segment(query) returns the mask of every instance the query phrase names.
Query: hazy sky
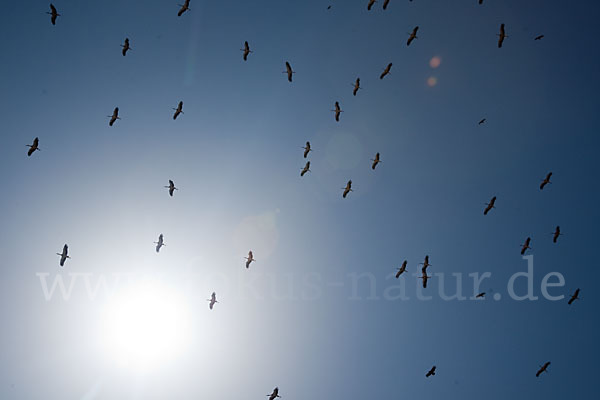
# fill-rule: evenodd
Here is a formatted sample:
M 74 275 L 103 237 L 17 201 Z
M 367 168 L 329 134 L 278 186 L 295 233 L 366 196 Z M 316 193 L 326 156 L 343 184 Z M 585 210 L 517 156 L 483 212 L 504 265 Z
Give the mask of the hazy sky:
M 2 142 L 0 149 L 0 177 L 5 189 L 0 201 L 2 276 L 0 283 L 0 399 L 263 399 L 276 385 L 286 400 L 314 398 L 529 399 L 593 398 L 596 391 L 599 328 L 595 282 L 600 276 L 595 248 L 598 241 L 598 130 L 594 122 L 599 108 L 598 45 L 600 5 L 593 1 L 517 0 L 391 0 L 385 12 L 381 0 L 368 12 L 366 0 L 191 0 L 190 11 L 177 18 L 178 0 L 83 1 L 55 0 L 59 14 L 56 26 L 51 25 L 47 0 L 3 2 L 0 15 Z M 176 293 L 185 324 L 185 340 L 147 369 L 124 366 L 106 336 L 114 302 L 141 279 L 161 283 L 155 302 L 167 305 L 166 293 Z M 527 236 L 532 238 L 534 302 L 510 300 L 506 287 L 511 275 L 528 269 L 518 250 Z M 463 296 L 473 297 L 472 273 L 492 273 L 480 288 L 488 293 L 486 301 L 445 301 L 438 285 L 445 281 L 445 293 L 455 292 L 455 274 L 462 274 Z M 550 294 L 568 296 L 557 302 L 543 298 L 540 288 L 543 277 L 552 271 L 564 275 L 564 287 L 550 288 Z M 430 256 L 432 278 L 423 293 L 433 299 L 419 300 L 415 275 L 425 255 Z M 90 298 L 88 285 L 124 275 L 130 280 Z M 67 301 L 57 291 L 47 301 L 42 283 L 74 283 Z M 311 172 L 301 178 L 302 147 L 309 139 Z M 390 288 L 405 284 L 407 300 L 390 300 Z M 72 258 L 61 268 L 56 255 L 67 242 Z M 391 276 L 406 258 L 409 273 L 397 281 Z M 107 115 L 118 105 L 122 119 L 109 128 Z M 28 157 L 26 145 L 38 136 L 41 150 Z M 171 109 L 183 100 L 185 113 L 173 122 Z M 508 36 L 499 50 L 496 35 L 502 22 Z M 156 255 L 153 243 L 161 232 L 167 245 Z M 243 259 L 251 248 L 257 261 L 246 271 Z M 210 312 L 206 300 L 216 290 L 220 303 Z M 253 51 L 244 63 L 240 49 L 246 39 Z M 290 84 L 283 73 L 286 60 L 296 72 Z M 171 199 L 164 187 L 171 178 L 179 189 Z M 419 25 L 418 38 L 407 48 L 408 31 Z M 517 278 L 515 289 L 520 296 L 528 289 L 524 278 Z M 579 286 L 582 299 L 567 306 L 568 297 Z M 484 217 L 483 209 L 493 195 L 497 208 Z M 331 110 L 336 100 L 344 111 L 337 123 Z M 552 170 L 552 184 L 540 191 L 539 182 Z M 342 188 L 351 178 L 354 191 L 342 200 Z M 383 161 L 374 172 L 369 164 L 377 151 Z M 132 50 L 123 58 L 120 46 L 128 36 Z M 535 371 L 550 360 L 549 372 L 536 379 Z M 551 234 L 558 224 L 564 234 L 554 245 Z M 352 97 L 352 84 L 359 76 L 362 89 Z M 391 74 L 380 81 L 380 72 L 391 61 Z M 437 365 L 437 376 L 424 378 L 431 365 Z

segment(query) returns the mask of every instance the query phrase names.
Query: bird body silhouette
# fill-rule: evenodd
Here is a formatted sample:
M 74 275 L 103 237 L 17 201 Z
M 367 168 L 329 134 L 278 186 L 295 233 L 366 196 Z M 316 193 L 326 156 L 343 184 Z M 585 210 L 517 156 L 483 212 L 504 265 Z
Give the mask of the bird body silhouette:
M 62 253 L 55 253 L 61 257 L 59 263 L 61 267 L 63 267 L 65 263 L 66 260 L 70 258 L 70 256 L 68 256 L 68 246 L 66 243 L 63 248 Z

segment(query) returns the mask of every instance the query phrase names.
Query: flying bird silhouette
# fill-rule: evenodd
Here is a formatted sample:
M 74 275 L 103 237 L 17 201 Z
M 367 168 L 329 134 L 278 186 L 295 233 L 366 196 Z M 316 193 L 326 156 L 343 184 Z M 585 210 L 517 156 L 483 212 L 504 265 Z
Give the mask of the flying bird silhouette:
M 124 43 L 125 44 L 121 45 L 122 49 L 122 55 L 125 56 L 126 56 L 127 51 L 132 49 L 130 48 L 129 38 L 125 38 Z
M 303 154 L 304 158 L 308 158 L 307 157 L 310 151 L 312 151 L 311 146 L 309 141 L 307 141 L 305 147 L 301 147 L 305 150 Z
M 38 137 L 35 137 L 33 141 L 32 145 L 25 145 L 30 148 L 29 149 L 27 154 L 29 158 L 37 149 L 37 151 L 41 150 L 39 147 L 39 141 Z
M 120 108 L 116 107 L 115 108 L 112 115 L 107 117 L 110 117 L 109 126 L 113 126 L 116 120 L 121 119 L 118 115 L 119 113 L 119 109 Z
M 181 7 L 177 15 L 180 16 L 185 12 L 191 9 L 189 7 L 190 0 L 185 0 L 183 5 L 179 4 L 180 8 Z
M 552 183 L 550 180 L 551 176 L 552 176 L 552 172 L 549 172 L 545 178 L 546 179 L 543 179 L 540 185 L 540 190 L 543 190 L 546 185 Z
M 436 369 L 436 366 L 435 365 L 426 373 L 426 377 L 435 376 L 436 372 L 435 373 Z
M 380 79 L 383 79 L 386 75 L 390 74 L 391 66 L 392 68 L 392 63 L 389 63 L 385 69 L 383 71 L 380 76 Z
M 409 47 L 413 40 L 418 38 L 417 36 L 417 32 L 419 28 L 419 26 L 416 26 L 410 34 L 408 39 L 407 42 L 407 47 L 408 45 Z
M 210 310 L 212 310 L 216 302 L 217 303 L 219 302 L 216 299 L 216 294 L 217 293 L 213 292 L 210 299 L 207 299 L 208 302 L 209 300 L 209 306 Z
M 286 71 L 282 72 L 287 74 L 287 78 L 289 82 L 292 82 L 292 75 L 296 73 L 297 72 L 293 71 L 291 66 L 287 60 L 285 64 L 286 66 Z
M 556 226 L 555 232 L 553 234 L 553 242 L 556 243 L 557 243 L 558 237 L 562 234 L 559 226 Z
M 163 234 L 161 233 L 158 238 L 158 241 L 152 243 L 156 244 L 155 251 L 156 249 L 156 253 L 160 253 L 159 252 L 161 248 L 162 247 L 167 245 L 164 243 Z
M 372 7 L 376 1 L 377 0 L 369 0 L 367 7 L 368 10 L 370 11 Z
M 494 208 L 495 208 L 496 196 L 493 196 L 488 204 L 487 202 L 486 205 L 487 206 L 484 211 L 484 215 L 487 215 L 490 210 Z
M 486 294 L 485 292 L 482 292 L 477 295 L 476 294 L 476 298 L 484 298 Z
M 396 272 L 395 278 L 398 279 L 402 273 L 406 272 L 407 264 L 407 260 L 404 260 L 400 268 L 397 269 L 397 274 Z
M 66 243 L 63 248 L 62 253 L 55 253 L 61 257 L 59 263 L 61 267 L 63 267 L 66 260 L 71 258 L 72 257 L 68 256 L 68 247 Z
M 390 1 L 391 0 L 385 0 L 383 4 L 383 10 L 386 10 L 388 5 Z
M 50 7 L 51 12 L 47 12 L 45 13 L 51 15 L 51 22 L 54 26 L 56 24 L 56 20 L 58 16 L 60 16 L 62 15 L 58 13 L 57 10 L 53 4 L 51 2 Z
M 173 197 L 174 190 L 178 190 L 178 188 L 176 188 L 173 181 L 171 180 L 169 180 L 169 185 L 163 187 L 168 188 L 169 195 L 172 197 Z
M 544 38 L 544 35 L 542 34 L 537 36 L 533 39 L 536 41 L 540 40 Z
M 178 104 L 177 108 L 173 108 L 174 111 L 175 109 L 175 112 L 173 116 L 173 120 L 176 120 L 179 115 L 185 113 L 182 111 L 183 105 L 183 101 L 180 101 Z
M 345 199 L 349 192 L 353 191 L 351 187 L 352 187 L 352 180 L 349 180 L 345 188 L 341 188 L 344 190 L 343 195 L 343 199 L 344 197 Z
M 568 303 L 570 306 L 575 300 L 579 299 L 579 294 L 580 290 L 581 289 L 577 288 L 574 293 L 569 300 Z
M 275 387 L 272 393 L 268 395 L 265 395 L 270 398 L 267 400 L 275 400 L 277 398 L 282 397 L 278 395 L 279 391 L 278 387 Z
M 245 41 L 244 44 L 244 48 L 239 50 L 243 51 L 243 60 L 246 61 L 249 54 L 252 53 L 252 52 L 249 47 L 248 41 Z
M 361 89 L 360 84 L 360 78 L 357 78 L 354 85 L 353 86 L 353 94 L 355 97 L 359 89 Z
M 498 48 L 501 48 L 504 41 L 508 36 L 505 33 L 505 25 L 503 22 L 500 26 L 500 33 L 496 35 L 499 36 L 498 43 Z
M 339 118 L 342 111 L 343 113 L 343 110 L 341 110 L 338 100 L 337 102 L 336 100 L 335 105 L 335 109 L 330 111 L 336 112 L 335 113 L 335 119 L 338 123 L 339 122 Z
M 380 158 L 380 154 L 381 153 L 377 152 L 374 159 L 371 159 L 371 161 L 373 161 L 372 165 L 372 169 L 375 170 L 376 166 L 381 162 Z
M 304 167 L 301 171 L 301 177 L 305 175 L 307 173 L 305 172 L 310 172 L 310 161 L 307 161 Z
M 521 255 L 524 255 L 527 249 L 533 249 L 530 246 L 531 237 L 527 237 L 524 244 L 522 246 L 521 251 Z
M 480 120 L 478 124 L 479 125 L 481 125 L 485 123 L 486 122 L 486 118 L 484 118 Z
M 253 257 L 253 252 L 249 250 L 247 258 L 246 256 L 245 258 L 246 260 L 246 268 L 248 269 L 251 263 L 251 262 L 256 261 Z
M 539 377 L 543 372 L 547 372 L 547 367 L 552 363 L 548 361 L 540 367 L 540 368 L 536 373 L 536 377 Z

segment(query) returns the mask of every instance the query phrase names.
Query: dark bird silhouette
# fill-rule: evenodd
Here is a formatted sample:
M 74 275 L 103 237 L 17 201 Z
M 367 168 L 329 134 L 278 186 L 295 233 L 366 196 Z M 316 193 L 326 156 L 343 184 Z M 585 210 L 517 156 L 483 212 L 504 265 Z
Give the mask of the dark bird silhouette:
M 53 4 L 50 4 L 50 7 L 51 11 L 45 13 L 51 15 L 51 22 L 54 26 L 55 25 L 57 17 L 62 15 L 58 13 L 57 10 Z
M 533 39 L 536 41 L 540 40 L 545 37 L 544 36 L 543 34 L 542 34 L 537 36 Z
M 219 302 L 216 299 L 216 294 L 217 293 L 213 292 L 210 299 L 207 299 L 208 302 L 209 300 L 209 309 L 212 310 L 216 302 L 217 303 Z
M 436 367 L 435 365 L 426 373 L 426 377 L 435 376 Z
M 343 195 L 343 199 L 344 197 L 345 199 L 349 192 L 353 191 L 351 187 L 352 185 L 352 180 L 349 180 L 345 188 L 341 188 L 344 190 Z
M 330 4 L 327 8 L 327 10 L 331 9 L 332 7 Z
M 578 297 L 581 289 L 577 288 L 574 293 L 569 300 L 568 303 L 570 305 L 576 300 L 580 298 Z
M 246 268 L 250 268 L 249 267 L 251 263 L 251 262 L 256 261 L 253 257 L 253 252 L 251 251 L 250 250 L 247 257 L 245 257 L 246 261 Z
M 243 51 L 243 60 L 246 61 L 249 54 L 252 53 L 252 52 L 249 47 L 248 41 L 245 41 L 244 44 L 244 48 L 239 50 Z
M 376 166 L 381 162 L 380 158 L 380 154 L 381 153 L 377 152 L 374 159 L 371 159 L 371 161 L 373 161 L 372 165 L 372 169 L 375 170 Z
M 68 247 L 66 243 L 63 248 L 62 253 L 55 253 L 61 257 L 59 263 L 61 267 L 63 267 L 66 260 L 67 259 L 71 257 L 69 256 L 68 255 Z
M 353 94 L 355 97 L 359 89 L 361 89 L 360 84 L 360 78 L 357 78 L 354 85 L 353 86 Z
M 116 120 L 121 119 L 118 115 L 119 113 L 119 109 L 120 108 L 116 107 L 115 108 L 112 115 L 107 117 L 110 117 L 109 126 L 113 126 Z
M 169 185 L 163 187 L 168 188 L 169 194 L 172 198 L 173 196 L 174 190 L 178 190 L 178 188 L 176 188 L 173 181 L 171 180 L 169 180 Z
M 410 34 L 408 39 L 407 42 L 407 47 L 408 45 L 409 47 L 413 40 L 418 38 L 417 36 L 417 32 L 419 28 L 419 26 L 416 26 Z
M 286 66 L 286 71 L 282 72 L 287 74 L 288 81 L 291 82 L 292 82 L 292 75 L 295 74 L 295 71 L 293 71 L 291 66 L 287 60 L 285 64 Z
M 485 292 L 483 292 L 479 293 L 476 297 L 477 298 L 484 298 L 486 294 Z
M 478 124 L 479 125 L 481 125 L 485 123 L 486 122 L 486 118 L 484 118 L 480 120 Z
M 385 0 L 383 4 L 383 9 L 386 10 L 388 5 L 390 1 L 391 0 Z
M 429 262 L 429 257 L 430 256 L 426 255 L 424 261 L 424 263 L 420 263 L 419 265 L 422 265 L 422 270 L 421 270 L 425 275 L 427 267 L 431 266 L 431 264 Z
M 304 167 L 301 171 L 301 177 L 305 175 L 307 173 L 305 172 L 310 172 L 310 161 L 307 161 Z
M 487 215 L 490 210 L 494 208 L 495 208 L 496 196 L 493 196 L 488 204 L 487 202 L 486 205 L 487 206 L 484 211 L 484 215 Z
M 127 39 L 126 37 L 123 45 L 121 45 L 122 49 L 122 55 L 125 56 L 126 56 L 127 51 L 132 49 L 131 48 L 130 45 L 128 37 Z
M 500 26 L 500 33 L 496 35 L 499 36 L 498 43 L 498 48 L 501 48 L 504 41 L 508 36 L 505 33 L 505 25 L 503 22 Z
M 404 260 L 400 268 L 397 269 L 397 272 L 395 276 L 397 280 L 398 279 L 402 273 L 406 272 L 407 264 L 407 260 Z
M 563 234 L 561 234 L 560 227 L 558 226 L 556 226 L 555 232 L 553 234 L 553 242 L 556 243 L 557 243 L 558 237 Z
M 424 269 L 426 268 L 423 268 L 423 272 L 421 277 L 419 278 L 423 280 L 423 288 L 426 288 L 427 286 L 427 281 L 432 277 L 427 275 Z
M 335 109 L 330 111 L 336 112 L 335 113 L 335 119 L 338 123 L 339 122 L 339 118 L 342 111 L 343 113 L 343 110 L 341 110 L 338 100 L 337 102 L 336 100 L 335 105 Z
M 369 0 L 369 2 L 367 8 L 370 11 L 372 7 L 376 1 L 377 0 Z
M 179 4 L 180 8 L 181 7 L 177 15 L 180 16 L 185 12 L 189 10 L 190 10 L 189 5 L 190 4 L 190 0 L 185 0 L 183 5 Z
M 29 147 L 28 154 L 27 152 L 28 157 L 32 155 L 36 150 L 40 151 L 39 145 L 39 141 L 38 137 L 35 137 L 33 141 L 32 145 L 27 145 L 25 146 Z
M 389 63 L 385 69 L 383 71 L 380 76 L 380 79 L 383 79 L 386 75 L 390 74 L 391 66 L 392 68 L 392 63 Z
M 553 183 L 550 181 L 551 175 L 552 177 L 552 172 L 549 172 L 546 177 L 541 183 L 540 186 L 540 190 L 544 190 L 542 189 L 548 184 Z
M 265 396 L 269 397 L 269 400 L 276 400 L 274 399 L 279 398 L 282 397 L 278 395 L 279 391 L 278 387 L 275 387 L 272 393 Z
M 183 105 L 183 101 L 180 101 L 178 104 L 177 108 L 173 108 L 174 111 L 175 109 L 175 112 L 173 116 L 173 120 L 177 120 L 176 119 L 179 115 L 185 113 L 182 111 Z
M 304 149 L 304 153 L 303 154 L 304 158 L 308 158 L 307 157 L 310 151 L 312 151 L 311 146 L 309 141 L 307 141 L 305 147 L 301 147 Z
M 530 246 L 531 237 L 527 237 L 524 244 L 522 246 L 521 251 L 521 255 L 524 255 L 527 249 L 533 249 Z
M 483 4 L 483 0 L 478 0 L 478 1 L 480 5 Z
M 158 238 L 158 241 L 152 243 L 156 244 L 155 251 L 156 249 L 156 253 L 160 253 L 159 252 L 162 246 L 166 246 L 165 242 L 164 244 L 163 234 L 161 233 Z
M 536 373 L 536 377 L 539 377 L 543 372 L 547 372 L 547 367 L 552 363 L 548 361 L 542 366 L 540 368 Z

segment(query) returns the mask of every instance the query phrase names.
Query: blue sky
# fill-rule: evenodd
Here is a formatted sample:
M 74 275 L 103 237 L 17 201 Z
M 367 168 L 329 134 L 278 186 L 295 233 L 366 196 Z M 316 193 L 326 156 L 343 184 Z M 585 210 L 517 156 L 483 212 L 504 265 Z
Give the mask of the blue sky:
M 129 399 L 262 398 L 277 385 L 286 399 L 325 397 L 336 399 L 387 398 L 503 399 L 593 397 L 598 355 L 598 300 L 594 295 L 599 192 L 595 183 L 599 170 L 595 157 L 599 142 L 595 120 L 599 87 L 597 46 L 599 6 L 592 2 L 469 0 L 393 0 L 384 12 L 379 1 L 369 12 L 366 0 L 246 1 L 190 1 L 190 11 L 177 18 L 178 1 L 55 1 L 61 17 L 51 26 L 47 1 L 5 3 L 0 17 L 2 138 L 0 176 L 6 190 L 0 199 L 2 278 L 0 285 L 1 399 Z M 117 365 L 118 354 L 107 350 L 104 332 L 110 296 L 86 297 L 84 279 L 111 279 L 116 274 L 150 277 L 183 296 L 188 339 L 181 352 L 144 371 Z M 468 273 L 492 273 L 481 287 L 489 294 L 485 301 L 444 301 L 439 295 L 440 276 L 433 277 L 424 293 L 434 297 L 427 302 L 416 299 L 417 273 L 425 255 L 431 256 L 430 274 L 444 273 L 447 293 L 452 292 L 452 274 L 462 274 L 464 296 L 473 296 Z M 514 301 L 506 295 L 509 277 L 528 268 L 518 251 L 526 236 L 532 236 L 535 301 Z M 582 299 L 571 306 L 541 297 L 541 279 L 551 271 L 563 274 L 565 286 L 550 289 L 552 295 L 569 295 L 579 286 Z M 40 278 L 78 280 L 69 299 L 44 297 Z M 301 179 L 302 147 L 308 139 L 312 144 L 311 171 Z M 385 290 L 404 281 L 408 300 L 386 300 Z M 61 270 L 56 255 L 67 242 L 72 257 Z M 406 258 L 410 275 L 396 281 L 390 277 Z M 41 151 L 27 158 L 25 145 L 39 138 Z M 205 299 L 215 290 L 222 302 L 209 312 Z M 501 22 L 509 35 L 500 50 L 495 44 Z M 118 105 L 122 119 L 109 128 L 107 115 Z M 152 242 L 163 232 L 167 246 L 156 255 Z M 497 196 L 497 208 L 484 218 L 483 209 L 492 196 Z M 535 378 L 538 365 L 551 360 L 550 373 Z M 407 47 L 407 33 L 418 24 L 420 37 Z M 245 63 L 239 50 L 247 39 L 253 52 Z M 251 248 L 257 261 L 246 271 L 243 258 Z M 297 73 L 290 84 L 283 73 L 287 60 Z M 344 111 L 338 124 L 330 111 L 337 100 Z M 179 189 L 171 199 L 163 187 L 171 178 Z M 182 99 L 185 113 L 173 122 L 172 109 Z M 553 183 L 540 192 L 538 183 L 551 170 Z M 351 178 L 354 191 L 344 200 L 341 188 Z M 120 46 L 127 36 L 133 49 L 123 58 Z M 564 233 L 555 245 L 550 234 L 558 224 Z M 369 162 L 378 151 L 383 161 L 373 172 Z M 381 81 L 378 74 L 392 61 L 391 74 Z M 359 76 L 362 88 L 354 98 L 351 85 Z M 522 295 L 527 285 L 518 278 L 515 290 Z M 438 374 L 427 380 L 424 375 L 435 364 Z M 368 274 L 353 289 L 355 274 Z M 433 56 L 442 60 L 438 68 L 429 66 Z

